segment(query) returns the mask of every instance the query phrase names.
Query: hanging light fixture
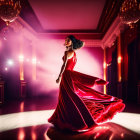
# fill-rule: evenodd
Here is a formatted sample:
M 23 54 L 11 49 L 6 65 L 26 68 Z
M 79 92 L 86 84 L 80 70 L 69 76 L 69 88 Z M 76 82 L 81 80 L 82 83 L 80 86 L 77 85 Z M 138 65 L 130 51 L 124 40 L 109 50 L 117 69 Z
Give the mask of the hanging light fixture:
M 13 0 L 0 0 L 0 18 L 7 23 L 5 24 L 8 25 L 9 25 L 9 23 L 14 21 L 17 17 L 19 14 L 21 10 L 21 8 L 20 1 L 13 2 Z
M 124 0 L 124 2 L 123 2 L 121 7 L 120 10 L 119 16 L 122 22 L 129 25 L 132 29 L 133 28 L 135 23 L 140 19 L 140 4 L 139 0 Z

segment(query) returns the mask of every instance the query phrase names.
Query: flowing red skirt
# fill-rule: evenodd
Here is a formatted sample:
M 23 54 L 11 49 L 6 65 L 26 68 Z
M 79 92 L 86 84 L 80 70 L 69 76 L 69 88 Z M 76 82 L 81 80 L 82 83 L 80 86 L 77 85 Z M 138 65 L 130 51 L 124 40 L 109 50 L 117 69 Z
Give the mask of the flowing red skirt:
M 91 76 L 78 72 L 69 70 L 65 70 L 62 77 L 59 89 L 59 93 L 58 102 L 56 109 L 53 114 L 47 121 L 53 124 L 60 129 L 65 130 L 63 129 L 68 129 L 73 131 L 84 130 L 82 129 L 87 129 L 97 124 L 107 121 L 108 119 L 112 119 L 114 115 L 118 112 L 122 112 L 125 107 L 125 105 L 126 104 L 122 103 L 122 100 L 117 98 L 97 91 L 91 88 L 92 87 L 94 86 L 96 80 L 96 84 L 101 85 L 105 85 L 106 83 L 107 82 L 96 77 Z

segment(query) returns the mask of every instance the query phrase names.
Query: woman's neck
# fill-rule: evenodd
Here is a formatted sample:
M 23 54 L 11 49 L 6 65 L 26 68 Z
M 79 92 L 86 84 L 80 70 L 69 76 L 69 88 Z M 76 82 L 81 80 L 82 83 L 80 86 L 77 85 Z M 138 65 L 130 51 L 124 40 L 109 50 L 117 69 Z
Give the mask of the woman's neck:
M 70 46 L 66 48 L 66 51 L 72 51 L 73 50 L 71 46 Z

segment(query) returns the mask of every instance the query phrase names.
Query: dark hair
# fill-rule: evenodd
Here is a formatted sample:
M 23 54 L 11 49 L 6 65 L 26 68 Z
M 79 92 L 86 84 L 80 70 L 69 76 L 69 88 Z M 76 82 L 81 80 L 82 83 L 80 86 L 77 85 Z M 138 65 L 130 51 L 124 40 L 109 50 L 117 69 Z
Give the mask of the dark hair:
M 72 41 L 73 47 L 73 49 L 77 49 L 83 47 L 84 43 L 83 41 L 77 39 L 72 35 L 68 35 L 70 36 L 66 36 Z

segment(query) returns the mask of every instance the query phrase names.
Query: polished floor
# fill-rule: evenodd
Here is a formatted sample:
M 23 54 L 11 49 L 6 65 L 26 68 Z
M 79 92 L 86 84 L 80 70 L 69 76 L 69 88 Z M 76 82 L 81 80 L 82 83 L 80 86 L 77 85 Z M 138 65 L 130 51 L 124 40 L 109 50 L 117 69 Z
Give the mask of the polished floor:
M 84 132 L 77 133 L 67 132 L 63 132 L 58 130 L 48 123 L 47 120 L 52 114 L 54 110 L 55 106 L 56 108 L 57 99 L 48 97 L 46 98 L 42 97 L 44 98 L 36 98 L 23 100 L 19 101 L 20 100 L 15 100 L 8 102 L 7 102 L 1 106 L 0 107 L 0 140 L 122 140 L 132 140 L 140 140 L 140 105 L 128 104 L 126 104 L 126 109 L 122 112 L 117 114 L 112 120 L 102 124 L 95 126 L 89 130 Z

